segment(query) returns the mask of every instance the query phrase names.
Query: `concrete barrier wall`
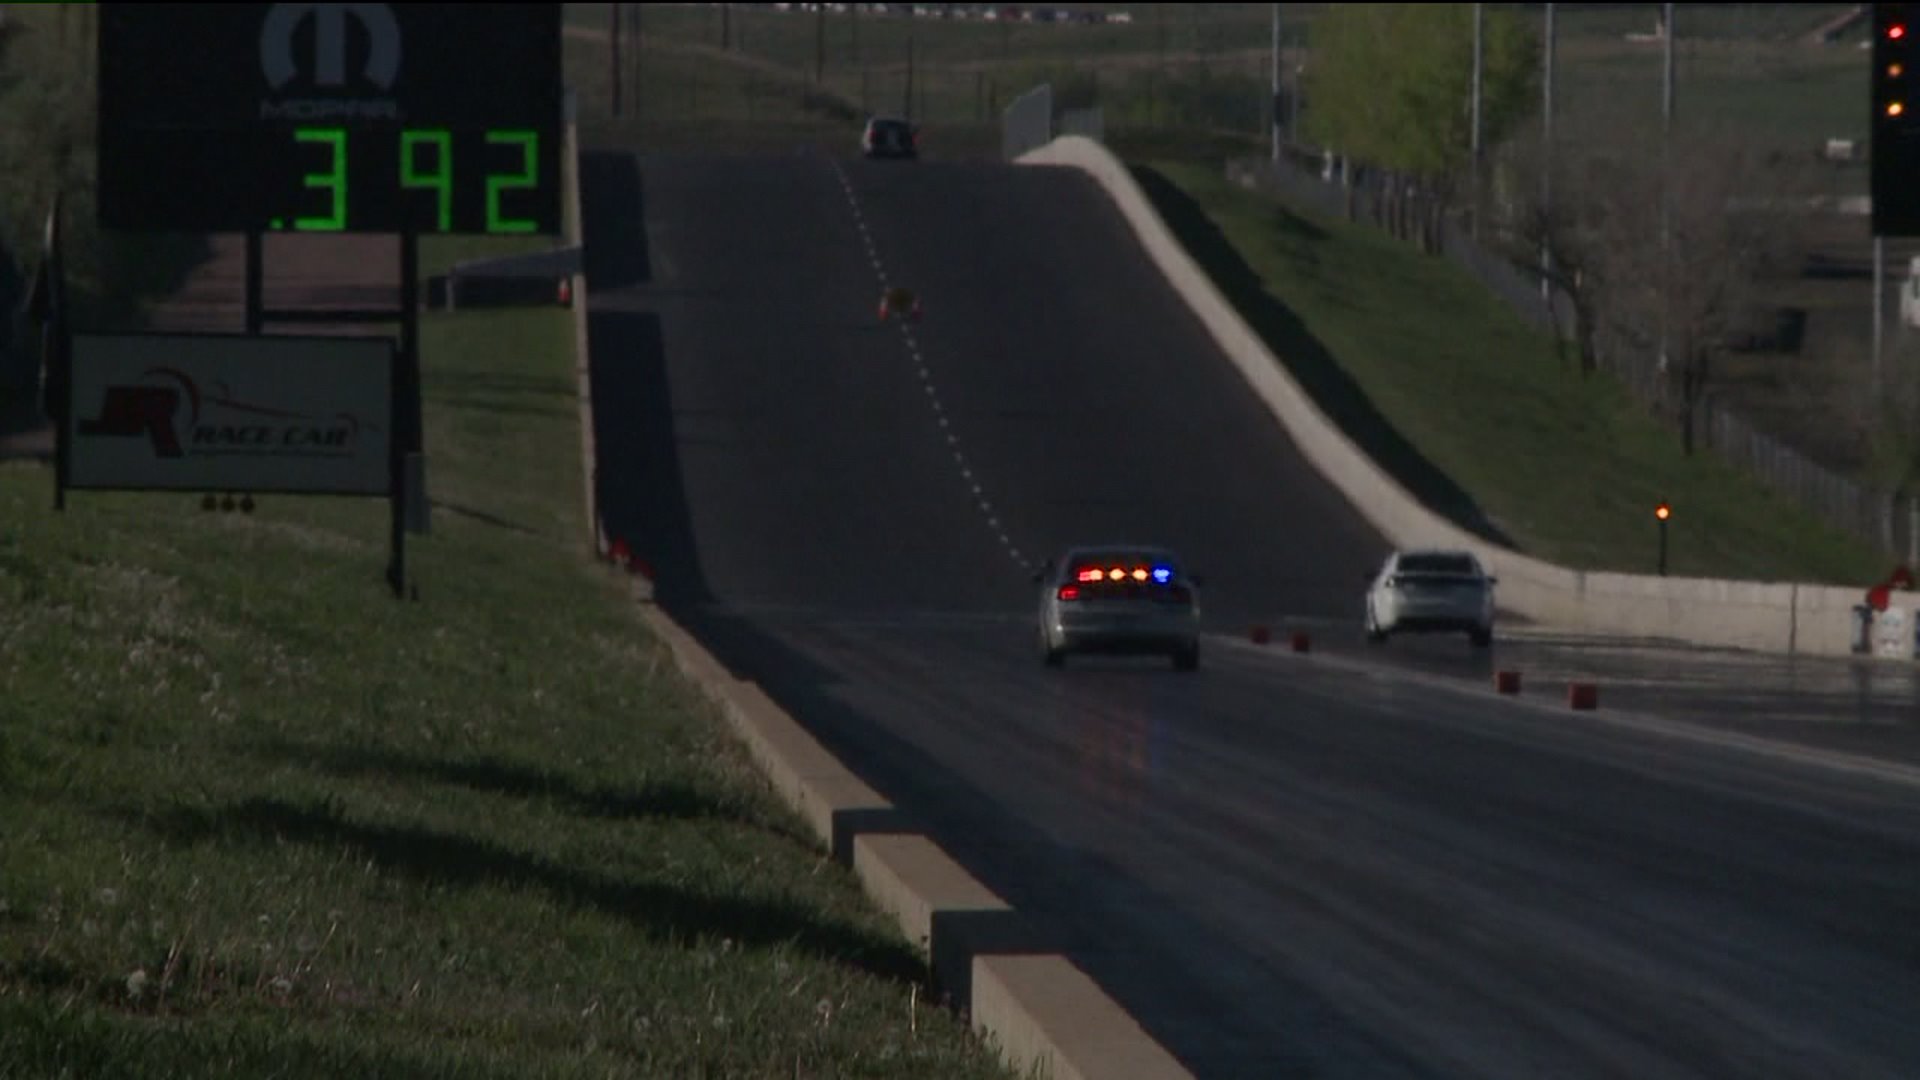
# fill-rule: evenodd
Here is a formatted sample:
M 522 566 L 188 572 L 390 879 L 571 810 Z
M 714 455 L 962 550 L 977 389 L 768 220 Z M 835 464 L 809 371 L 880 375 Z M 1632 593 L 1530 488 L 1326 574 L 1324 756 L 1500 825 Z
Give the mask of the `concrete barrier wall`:
M 583 482 L 589 544 L 596 556 L 606 556 L 608 548 L 597 507 L 597 471 L 591 385 L 586 274 L 583 260 L 569 279 L 570 297 L 573 318 L 578 408 L 582 445 Z M 565 239 L 570 245 L 581 246 L 584 240 L 577 91 L 568 87 L 564 96 L 565 128 L 562 167 L 566 172 L 564 197 Z
M 1861 590 L 1844 587 L 1586 572 L 1554 565 L 1484 541 L 1429 510 L 1372 461 L 1324 415 L 1259 336 L 1241 318 L 1171 232 L 1125 166 L 1098 141 L 1067 134 L 1014 159 L 1023 165 L 1079 168 L 1097 181 L 1113 200 L 1151 258 L 1310 461 L 1390 542 L 1399 547 L 1437 545 L 1472 549 L 1499 579 L 1496 594 L 1500 608 L 1550 627 L 1597 634 L 1663 638 L 1707 645 L 1789 653 L 1843 655 L 1852 651 L 1852 607 L 1861 601 Z

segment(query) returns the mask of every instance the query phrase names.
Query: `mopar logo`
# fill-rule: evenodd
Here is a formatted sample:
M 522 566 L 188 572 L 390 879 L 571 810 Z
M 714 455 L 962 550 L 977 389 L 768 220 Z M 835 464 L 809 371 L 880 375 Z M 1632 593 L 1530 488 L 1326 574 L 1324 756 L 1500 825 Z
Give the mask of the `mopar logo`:
M 279 90 L 294 79 L 298 69 L 293 55 L 295 31 L 310 17 L 314 25 L 313 80 L 317 86 L 338 87 L 346 84 L 347 22 L 350 15 L 363 28 L 370 42 L 363 75 L 384 90 L 391 88 L 397 76 L 401 57 L 400 32 L 390 5 L 378 3 L 275 3 L 264 23 L 259 43 L 262 68 L 271 86 Z
M 283 3 L 273 5 L 264 21 L 259 40 L 260 63 L 266 80 L 276 91 L 287 87 L 301 74 L 294 41 L 301 26 L 312 24 L 311 83 L 316 89 L 339 90 L 349 86 L 349 22 L 360 30 L 365 43 L 364 63 L 360 65 L 359 78 L 382 91 L 390 90 L 398 77 L 402 57 L 401 34 L 392 6 L 382 3 Z M 398 104 L 389 98 L 334 97 L 262 100 L 262 119 L 399 118 Z

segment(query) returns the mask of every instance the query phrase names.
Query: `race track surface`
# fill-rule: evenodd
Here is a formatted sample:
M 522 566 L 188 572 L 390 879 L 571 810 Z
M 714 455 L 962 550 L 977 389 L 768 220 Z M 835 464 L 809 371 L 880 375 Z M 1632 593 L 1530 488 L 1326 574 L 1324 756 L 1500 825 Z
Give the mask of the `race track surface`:
M 1150 266 L 1096 186 L 1075 172 L 953 163 L 867 163 L 803 152 L 747 159 L 591 154 L 586 162 L 590 324 L 603 521 L 656 569 L 657 597 L 740 674 L 753 678 L 1087 970 L 1201 1077 L 1896 1077 L 1920 1073 L 1920 798 L 1909 671 L 1517 638 L 1478 655 L 1458 639 L 1358 642 L 1359 579 L 1387 547 L 1310 469 Z M 1208 578 L 1206 666 L 1191 676 L 1154 661 L 1079 661 L 1056 673 L 1038 664 L 1027 566 L 1061 544 L 1116 539 L 1169 543 Z M 1603 675 L 1603 714 L 1653 712 L 1708 733 L 1689 738 L 1556 708 L 1561 679 Z M 1745 732 L 1882 757 L 1885 767 L 1859 771 L 1723 744 L 1713 732 Z M 1315 651 L 1300 656 L 1235 640 L 1253 622 L 1311 630 Z M 917 325 L 876 319 L 882 281 L 916 289 L 926 310 Z M 1499 700 L 1484 688 L 1493 665 L 1528 670 L 1528 700 Z

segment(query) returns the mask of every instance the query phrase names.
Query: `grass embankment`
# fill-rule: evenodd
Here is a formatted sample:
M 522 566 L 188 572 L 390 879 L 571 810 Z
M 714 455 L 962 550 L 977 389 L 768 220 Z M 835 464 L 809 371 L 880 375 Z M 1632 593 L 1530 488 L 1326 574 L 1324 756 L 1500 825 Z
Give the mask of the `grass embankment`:
M 570 315 L 551 309 L 428 315 L 423 325 L 434 534 L 411 541 L 423 602 L 396 603 L 383 585 L 386 511 L 380 501 L 264 497 L 256 514 L 203 513 L 192 495 L 75 493 L 65 514 L 51 512 L 49 473 L 23 463 L 0 470 L 0 1076 L 996 1076 L 1000 1068 L 953 1014 L 927 1007 L 921 960 L 773 796 L 713 714 L 644 633 L 620 585 L 585 562 Z
M 1407 486 L 1464 523 L 1479 514 L 1528 553 L 1573 567 L 1650 573 L 1656 568 L 1657 538 L 1652 509 L 1663 498 L 1674 506 L 1668 569 L 1678 575 L 1861 584 L 1884 575 L 1887 561 L 1708 453 L 1683 457 L 1677 440 L 1606 375 L 1582 378 L 1547 333 L 1530 328 L 1484 288 L 1444 259 L 1426 257 L 1372 229 L 1293 208 L 1228 184 L 1217 167 L 1163 162 L 1135 172 L 1174 231 L 1241 313 L 1345 430 Z

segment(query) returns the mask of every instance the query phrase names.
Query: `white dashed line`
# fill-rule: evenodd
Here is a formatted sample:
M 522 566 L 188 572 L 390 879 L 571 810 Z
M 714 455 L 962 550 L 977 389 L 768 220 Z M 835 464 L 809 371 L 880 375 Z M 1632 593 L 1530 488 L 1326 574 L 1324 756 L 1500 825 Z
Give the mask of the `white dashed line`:
M 957 434 L 952 431 L 926 362 L 910 326 L 903 320 L 898 325 L 933 407 L 938 425 L 945 434 L 948 445 L 954 448 L 954 458 L 960 469 L 963 480 L 969 484 L 987 521 L 1015 562 L 1025 569 L 1030 569 L 993 512 L 982 487 L 976 480 L 959 447 Z M 884 293 L 892 288 L 849 176 L 838 162 L 830 162 L 841 184 L 876 275 Z

